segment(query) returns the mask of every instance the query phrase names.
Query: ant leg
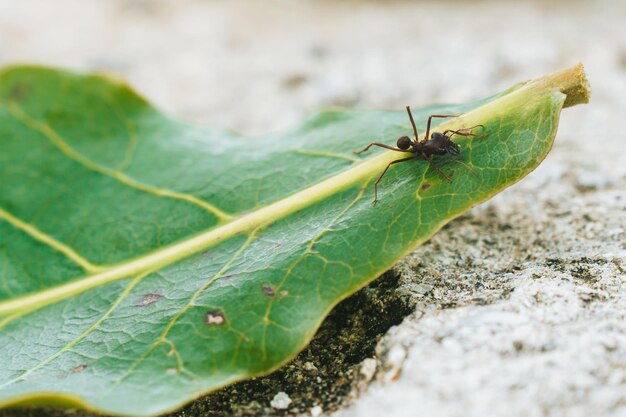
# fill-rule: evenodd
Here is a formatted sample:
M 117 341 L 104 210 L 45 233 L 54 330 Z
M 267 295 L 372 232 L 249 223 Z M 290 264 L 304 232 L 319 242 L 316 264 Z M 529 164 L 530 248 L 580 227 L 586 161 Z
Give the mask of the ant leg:
M 406 106 L 406 109 L 410 119 L 415 137 L 415 141 L 418 142 L 419 140 L 415 122 L 414 121 L 411 110 L 410 111 L 410 106 Z
M 416 158 L 413 156 L 405 158 L 404 158 L 390 162 L 384 170 L 380 175 L 376 181 L 374 185 L 375 195 L 375 197 L 371 204 L 375 205 L 378 200 L 377 188 L 379 183 L 391 165 L 398 163 L 407 161 Z
M 468 165 L 464 163 L 463 162 L 456 159 L 453 159 L 451 160 L 462 165 L 471 173 L 477 178 L 478 178 L 478 176 L 476 172 Z
M 430 158 L 422 154 L 422 158 L 427 161 L 430 165 L 432 167 L 438 172 L 450 183 L 452 182 L 452 179 L 440 169 L 437 165 L 432 162 Z
M 391 150 L 401 152 L 406 152 L 406 150 L 404 150 L 394 147 L 381 143 L 377 142 L 373 142 L 371 143 L 361 150 L 357 151 L 353 151 L 353 153 L 358 154 L 362 153 L 368 150 L 369 150 L 369 148 L 373 146 L 377 146 Z
M 446 115 L 440 114 L 442 115 L 437 114 L 429 116 L 427 123 L 427 126 L 425 140 L 428 140 L 429 138 L 431 122 L 432 117 L 433 118 L 440 118 L 457 117 L 461 116 L 460 114 L 456 115 L 444 114 Z

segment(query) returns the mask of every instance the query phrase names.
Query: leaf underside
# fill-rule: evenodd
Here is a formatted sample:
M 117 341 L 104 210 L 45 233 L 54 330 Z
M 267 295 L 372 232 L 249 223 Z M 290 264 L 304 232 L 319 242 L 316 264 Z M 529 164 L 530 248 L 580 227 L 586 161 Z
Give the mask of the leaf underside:
M 293 357 L 309 342 L 323 318 L 336 303 L 361 288 L 453 218 L 525 176 L 543 160 L 552 145 L 565 95 L 551 91 L 514 103 L 477 120 L 485 126 L 486 139 L 456 138 L 461 145 L 459 160 L 471 167 L 475 174 L 447 157 L 435 157 L 434 162 L 454 179 L 451 184 L 421 160 L 393 166 L 380 184 L 380 202 L 372 208 L 373 183 L 381 171 L 384 152 L 376 148 L 358 158 L 351 152 L 374 140 L 392 144 L 396 137 L 412 133 L 405 111 L 334 111 L 319 114 L 287 132 L 252 138 L 176 121 L 158 112 L 124 84 L 107 77 L 32 67 L 7 68 L 0 77 L 0 405 L 41 402 L 74 405 L 106 413 L 147 416 L 174 409 L 194 398 L 233 382 L 270 372 Z M 469 104 L 433 106 L 413 111 L 421 133 L 429 114 L 465 113 L 515 93 L 516 88 L 499 95 Z

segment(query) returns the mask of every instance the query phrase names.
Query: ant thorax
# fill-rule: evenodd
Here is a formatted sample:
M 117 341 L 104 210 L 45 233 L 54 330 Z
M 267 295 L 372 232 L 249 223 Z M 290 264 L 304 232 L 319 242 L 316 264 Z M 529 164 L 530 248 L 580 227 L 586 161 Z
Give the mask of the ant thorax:
M 427 155 L 443 155 L 447 153 L 447 149 L 449 138 L 441 134 L 442 137 L 436 136 L 434 132 L 430 139 L 419 143 L 422 145 L 420 151 Z M 448 139 L 448 141 L 445 140 Z
M 450 137 L 438 132 L 433 132 L 431 135 L 430 139 L 434 141 L 437 141 L 446 142 L 450 141 Z
M 424 145 L 426 141 L 415 141 L 410 151 L 411 152 L 418 154 L 422 153 L 424 149 Z

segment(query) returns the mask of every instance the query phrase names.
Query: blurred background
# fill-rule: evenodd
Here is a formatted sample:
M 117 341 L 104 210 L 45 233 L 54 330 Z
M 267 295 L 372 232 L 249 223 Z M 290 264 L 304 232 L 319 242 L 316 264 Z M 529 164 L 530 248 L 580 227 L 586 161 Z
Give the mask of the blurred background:
M 83 70 L 111 72 L 124 79 L 157 106 L 173 116 L 255 135 L 289 127 L 315 112 L 330 107 L 401 109 L 408 104 L 417 107 L 438 102 L 460 102 L 489 96 L 520 81 L 584 62 L 592 88 L 591 104 L 564 110 L 554 149 L 542 166 L 525 180 L 461 218 L 397 267 L 401 290 L 430 301 L 413 305 L 417 312 L 380 341 L 375 369 L 405 368 L 403 375 L 395 385 L 367 370 L 371 387 L 344 412 L 350 416 L 415 415 L 414 410 L 405 408 L 419 400 L 425 415 L 626 416 L 626 291 L 624 287 L 626 208 L 626 46 L 626 0 L 552 1 L 417 1 L 175 0 L 0 0 L 0 64 L 37 63 Z M 511 353 L 511 339 L 493 337 L 500 331 L 516 327 L 474 299 L 487 291 L 490 303 L 505 311 L 512 309 L 525 320 L 525 333 L 515 337 L 532 341 Z M 585 264 L 596 280 L 592 284 L 559 275 L 545 267 L 548 258 Z M 473 280 L 481 285 L 464 292 L 443 289 L 437 296 L 415 288 L 439 273 L 449 280 Z M 495 268 L 512 244 L 529 265 L 505 279 Z M 610 294 L 585 305 L 580 297 L 579 286 Z M 459 348 L 427 347 L 444 332 Z M 462 259 L 469 254 L 475 259 L 470 270 L 452 267 L 449 259 Z M 541 343 L 552 335 L 559 336 L 549 344 L 549 359 Z M 436 356 L 427 368 L 414 358 Z M 502 234 L 497 224 L 510 224 L 514 231 Z M 455 314 L 471 318 L 453 326 Z M 438 377 L 418 379 L 420 371 Z M 436 320 L 452 315 L 447 325 Z M 480 240 L 491 232 L 491 243 Z
M 626 17 L 626 2 L 619 0 L 595 1 L 304 1 L 282 0 L 257 1 L 149 0 L 0 0 L 0 63 L 32 62 L 81 69 L 113 72 L 128 81 L 163 110 L 178 116 L 250 133 L 260 133 L 292 125 L 310 113 L 329 106 L 376 108 L 402 108 L 406 103 L 416 106 L 438 102 L 463 101 L 491 94 L 514 83 L 584 61 L 594 88 L 594 102 L 617 106 L 626 89 L 626 35 L 622 18 Z M 574 126 L 584 136 L 597 135 L 597 128 L 584 128 L 610 119 L 607 111 L 595 114 L 596 106 L 573 111 L 585 114 L 585 122 Z
M 391 109 L 442 102 L 458 102 L 490 95 L 515 83 L 583 61 L 592 82 L 594 106 L 569 110 L 562 128 L 576 138 L 602 137 L 604 143 L 617 135 L 597 128 L 618 120 L 610 111 L 618 108 L 624 112 L 626 92 L 626 2 L 621 0 L 573 1 L 560 0 L 540 1 L 309 1 L 275 0 L 264 1 L 156 0 L 0 0 L 0 64 L 39 63 L 85 70 L 109 71 L 122 77 L 163 110 L 177 116 L 250 134 L 258 134 L 291 126 L 313 112 L 333 106 Z M 572 146 L 560 140 L 557 146 Z

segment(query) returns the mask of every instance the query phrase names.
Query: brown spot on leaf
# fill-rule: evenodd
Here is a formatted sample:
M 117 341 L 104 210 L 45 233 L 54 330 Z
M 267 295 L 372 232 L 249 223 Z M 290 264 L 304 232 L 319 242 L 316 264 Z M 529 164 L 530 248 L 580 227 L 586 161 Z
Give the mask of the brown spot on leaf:
M 275 290 L 268 284 L 263 284 L 262 291 L 263 289 L 264 294 L 272 298 L 275 297 Z
M 135 307 L 146 307 L 151 305 L 155 303 L 164 296 L 158 293 L 147 293 L 143 295 L 142 295 L 140 299 L 135 303 Z
M 88 366 L 87 364 L 81 364 L 77 366 L 76 366 L 73 368 L 71 370 L 72 373 L 79 373 L 85 370 Z
M 204 321 L 205 324 L 210 325 L 220 325 L 224 324 L 225 320 L 226 320 L 224 315 L 222 312 L 218 311 L 209 311 L 206 315 Z
M 10 89 L 9 93 L 9 97 L 11 100 L 20 101 L 25 97 L 28 92 L 29 88 L 27 85 L 23 84 L 17 84 Z
M 421 186 L 421 190 L 425 191 L 426 190 L 430 188 L 431 186 L 431 184 L 429 183 L 425 183 Z

